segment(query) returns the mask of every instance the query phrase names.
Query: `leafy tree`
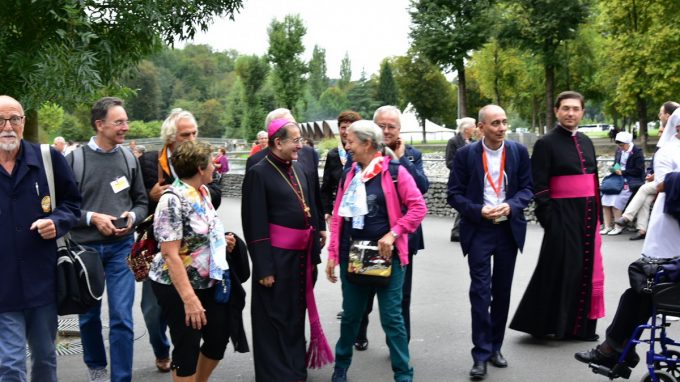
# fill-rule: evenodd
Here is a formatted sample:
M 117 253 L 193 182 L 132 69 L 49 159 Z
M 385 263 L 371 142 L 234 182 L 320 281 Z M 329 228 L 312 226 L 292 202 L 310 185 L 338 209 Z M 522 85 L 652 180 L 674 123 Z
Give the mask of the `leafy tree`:
M 217 138 L 223 137 L 225 133 L 225 128 L 223 124 L 224 118 L 224 106 L 218 99 L 208 99 L 200 104 L 196 114 L 197 121 L 199 125 L 201 136 Z
M 336 118 L 342 111 L 348 109 L 349 101 L 345 92 L 338 87 L 330 87 L 324 91 L 320 98 L 320 106 L 323 112 L 326 117 L 324 119 Z
M 341 62 L 340 74 L 340 78 L 338 82 L 338 87 L 346 92 L 351 82 L 352 71 L 351 70 L 351 62 L 347 51 Z
M 574 39 L 580 25 L 584 23 L 588 15 L 591 0 L 576 0 L 572 1 L 552 0 L 509 0 L 502 8 L 506 18 L 499 34 L 499 39 L 503 44 L 514 45 L 527 49 L 531 53 L 540 55 L 543 61 L 545 84 L 545 107 L 546 125 L 549 129 L 554 123 L 553 104 L 555 89 L 555 70 L 560 60 L 558 49 L 565 41 Z
M 162 41 L 171 45 L 175 42 L 191 39 L 198 30 L 206 30 L 213 16 L 224 15 L 230 16 L 241 7 L 242 0 L 198 0 L 139 1 L 117 0 L 100 1 L 94 0 L 57 0 L 53 1 L 21 1 L 5 2 L 0 18 L 0 52 L 5 52 L 0 58 L 0 75 L 3 79 L 0 89 L 0 93 L 12 95 L 21 101 L 28 115 L 25 136 L 29 140 L 36 141 L 38 121 L 37 109 L 46 100 L 68 107 L 81 102 L 90 102 L 103 86 L 116 85 L 116 80 L 124 71 L 161 47 Z
M 365 71 L 362 71 L 360 79 L 354 83 L 347 93 L 347 97 L 349 101 L 349 108 L 368 118 L 373 116 L 374 111 L 381 105 L 374 97 L 375 91 L 372 83 L 367 79 Z
M 306 33 L 306 29 L 299 15 L 286 15 L 283 21 L 273 20 L 268 29 L 269 40 L 268 57 L 273 66 L 273 72 L 275 80 L 274 85 L 279 102 L 288 109 L 293 110 L 298 101 L 302 98 L 303 92 L 304 78 L 307 68 L 301 57 L 305 50 L 302 39 Z
M 125 84 L 136 92 L 126 100 L 126 110 L 130 119 L 137 120 L 149 121 L 158 119 L 162 117 L 161 108 L 161 91 L 159 75 L 158 71 L 153 63 L 147 60 L 143 60 L 137 67 L 135 71 L 131 74 L 130 78 Z
M 318 47 L 320 46 L 315 45 L 312 53 L 312 57 L 309 63 L 309 72 L 308 87 L 313 98 L 318 100 L 323 92 L 329 87 L 329 79 L 327 76 L 326 53 L 325 49 Z
M 243 82 L 239 79 L 237 79 L 232 87 L 226 102 L 226 112 L 224 121 L 226 126 L 226 137 L 231 138 L 238 138 L 253 139 L 248 134 L 247 126 L 244 126 L 243 121 L 247 116 L 244 89 Z
M 243 86 L 243 91 L 244 111 L 246 115 L 243 117 L 246 122 L 243 126 L 242 134 L 248 139 L 254 139 L 259 129 L 259 124 L 255 123 L 251 123 L 251 121 L 262 121 L 266 118 L 266 113 L 262 108 L 260 101 L 260 91 L 264 85 L 270 68 L 266 58 L 253 55 L 254 56 L 240 56 L 236 62 L 236 72 Z
M 433 64 L 421 55 L 399 56 L 395 61 L 395 78 L 404 97 L 405 101 L 413 106 L 423 129 L 423 143 L 427 142 L 425 124 L 427 119 L 441 121 L 451 110 L 451 87 L 437 65 Z
M 65 112 L 61 128 L 61 135 L 67 140 L 83 142 L 87 141 L 93 134 L 93 131 L 91 127 L 81 119 L 73 115 Z M 153 136 L 159 136 L 158 132 Z
M 439 65 L 443 68 L 456 70 L 458 79 L 458 118 L 468 116 L 467 110 L 465 62 L 469 57 L 470 52 L 479 48 L 487 41 L 492 27 L 490 13 L 493 8 L 494 0 L 412 0 L 411 5 L 413 9 L 411 13 L 412 24 L 410 34 L 415 49 L 427 56 L 430 61 Z
M 680 3 L 673 1 L 650 0 L 646 1 L 622 0 L 600 1 L 600 26 L 607 32 L 603 46 L 603 54 L 606 58 L 603 69 L 615 80 L 609 81 L 613 89 L 612 103 L 618 111 L 625 115 L 635 115 L 646 143 L 647 121 L 655 115 L 661 103 L 670 99 L 675 100 L 680 92 L 680 77 L 678 77 L 678 57 L 680 57 L 680 26 L 676 23 L 668 22 L 668 15 L 676 15 L 680 10 Z
M 396 105 L 398 101 L 398 91 L 396 82 L 394 78 L 389 60 L 385 59 L 381 64 L 380 74 L 377 93 L 376 99 L 383 105 Z
M 61 130 L 64 119 L 65 113 L 62 107 L 53 103 L 47 102 L 40 107 L 38 111 L 38 115 L 40 122 L 39 128 L 41 132 L 45 134 L 45 140 L 50 140 L 61 134 Z

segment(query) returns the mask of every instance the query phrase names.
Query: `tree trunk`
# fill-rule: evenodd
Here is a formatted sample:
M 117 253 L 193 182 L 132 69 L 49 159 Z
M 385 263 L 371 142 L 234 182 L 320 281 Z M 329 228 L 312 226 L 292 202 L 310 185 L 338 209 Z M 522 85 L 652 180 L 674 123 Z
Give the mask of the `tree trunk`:
M 495 46 L 494 53 L 494 66 L 495 70 L 494 77 L 494 87 L 495 99 L 496 105 L 501 106 L 501 100 L 499 80 L 499 69 L 498 71 L 499 63 L 499 54 L 498 50 L 499 50 L 497 43 Z
M 647 143 L 648 139 L 647 134 L 647 103 L 643 97 L 639 93 L 636 97 L 636 106 L 640 128 L 639 133 L 642 143 L 643 150 L 647 150 Z
M 24 128 L 23 139 L 35 143 L 40 143 L 39 140 L 38 115 L 37 110 L 29 110 L 24 114 L 26 115 Z
M 421 118 L 422 130 L 423 137 L 422 142 L 424 144 L 428 143 L 427 142 L 426 131 L 426 118 Z
M 456 68 L 458 75 L 458 117 L 459 119 L 467 116 L 467 98 L 466 96 L 467 92 L 465 74 L 465 68 L 463 60 L 461 60 L 456 64 Z
M 554 85 L 555 73 L 553 64 L 545 64 L 545 102 L 546 110 L 545 117 L 546 115 L 545 124 L 541 130 L 540 129 L 541 134 L 545 134 L 545 132 L 553 127 L 554 123 L 553 101 L 554 97 Z

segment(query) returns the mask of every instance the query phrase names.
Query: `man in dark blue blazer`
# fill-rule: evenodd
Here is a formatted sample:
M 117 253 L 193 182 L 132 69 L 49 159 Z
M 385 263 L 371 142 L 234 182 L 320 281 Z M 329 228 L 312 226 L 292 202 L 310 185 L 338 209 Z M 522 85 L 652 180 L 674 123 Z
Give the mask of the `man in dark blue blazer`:
M 501 353 L 509 307 L 510 293 L 517 251 L 523 249 L 527 224 L 523 212 L 533 196 L 530 159 L 526 148 L 518 143 L 505 140 L 508 123 L 505 111 L 497 105 L 487 105 L 479 111 L 478 127 L 485 137 L 480 141 L 463 147 L 457 153 L 448 183 L 448 203 L 463 215 L 460 225 L 460 240 L 463 254 L 467 255 L 471 280 L 469 295 L 471 304 L 473 349 L 472 354 L 474 365 L 470 372 L 471 379 L 483 379 L 486 375 L 486 364 L 489 360 L 495 367 L 507 367 L 507 362 Z M 493 255 L 493 270 L 490 264 Z

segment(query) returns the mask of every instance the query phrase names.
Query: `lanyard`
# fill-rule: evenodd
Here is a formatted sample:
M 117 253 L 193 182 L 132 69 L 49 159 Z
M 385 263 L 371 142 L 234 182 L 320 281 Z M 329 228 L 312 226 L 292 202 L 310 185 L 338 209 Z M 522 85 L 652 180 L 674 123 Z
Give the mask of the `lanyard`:
M 486 175 L 486 179 L 487 179 L 490 185 L 498 197 L 500 198 L 501 192 L 501 188 L 504 174 L 504 170 L 506 157 L 506 150 L 504 146 L 501 159 L 500 168 L 498 179 L 498 183 L 497 187 L 494 183 L 490 173 L 488 169 L 488 165 L 486 152 L 483 149 L 482 153 L 483 163 L 483 168 Z

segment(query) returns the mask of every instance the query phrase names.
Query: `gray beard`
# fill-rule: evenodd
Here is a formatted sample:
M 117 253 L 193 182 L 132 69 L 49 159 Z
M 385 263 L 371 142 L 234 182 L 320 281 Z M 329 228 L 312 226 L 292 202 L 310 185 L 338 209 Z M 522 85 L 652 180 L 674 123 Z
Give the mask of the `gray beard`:
M 0 143 L 0 151 L 11 152 L 16 150 L 19 146 L 19 142 L 14 142 L 16 143 Z

